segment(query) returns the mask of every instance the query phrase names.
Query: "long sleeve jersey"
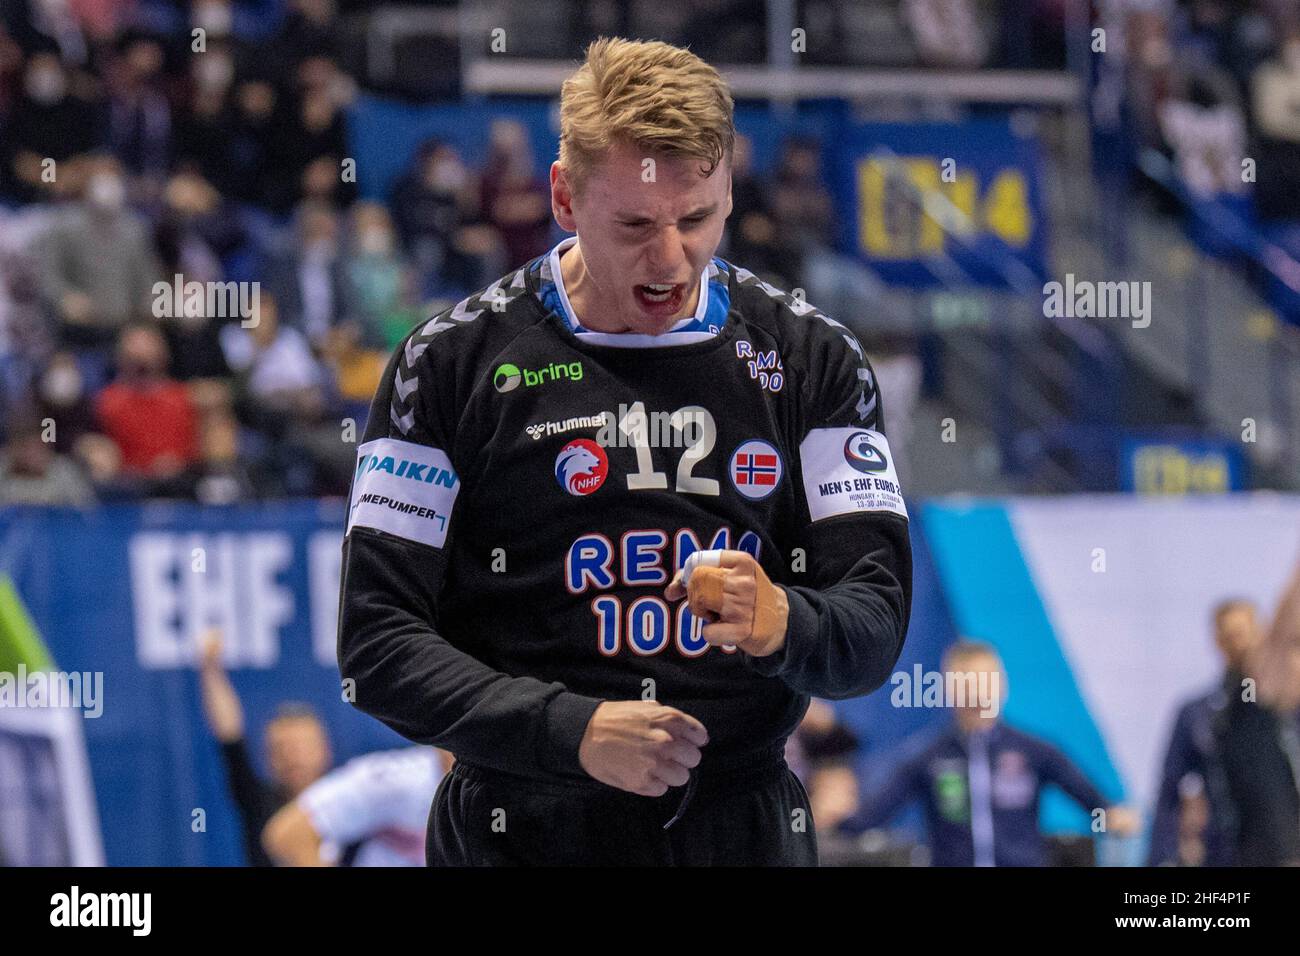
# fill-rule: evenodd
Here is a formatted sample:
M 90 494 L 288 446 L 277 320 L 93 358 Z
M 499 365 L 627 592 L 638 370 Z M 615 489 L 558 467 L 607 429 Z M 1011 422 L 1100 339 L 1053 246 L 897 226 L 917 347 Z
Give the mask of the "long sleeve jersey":
M 664 336 L 608 335 L 584 330 L 570 314 L 555 249 L 417 328 L 394 350 L 371 408 L 353 480 L 344 555 L 337 659 L 356 706 L 413 741 L 443 747 L 471 764 L 536 778 L 586 777 L 577 753 L 588 723 L 601 701 L 651 698 L 697 717 L 709 731 L 701 768 L 723 769 L 780 749 L 814 696 L 840 699 L 869 692 L 884 683 L 902 648 L 910 611 L 911 561 L 906 510 L 881 422 L 880 394 L 862 347 L 843 325 L 719 258 L 703 272 L 698 313 Z M 663 591 L 691 552 L 711 547 L 747 550 L 789 597 L 789 623 L 783 649 L 763 659 L 705 643 L 685 601 L 669 602 Z

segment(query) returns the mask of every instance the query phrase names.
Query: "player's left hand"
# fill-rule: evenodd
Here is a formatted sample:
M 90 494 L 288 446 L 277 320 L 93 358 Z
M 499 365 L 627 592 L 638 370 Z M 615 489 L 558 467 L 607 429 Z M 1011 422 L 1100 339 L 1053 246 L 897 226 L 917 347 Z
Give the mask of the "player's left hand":
M 789 612 L 787 592 L 773 584 L 757 561 L 746 551 L 720 550 L 718 566 L 701 565 L 693 568 L 688 585 L 682 585 L 683 572 L 679 571 L 667 588 L 665 596 L 670 602 L 687 596 L 690 612 L 706 622 L 701 632 L 703 639 L 713 646 L 732 645 L 755 657 L 764 657 L 777 652 L 784 646 Z

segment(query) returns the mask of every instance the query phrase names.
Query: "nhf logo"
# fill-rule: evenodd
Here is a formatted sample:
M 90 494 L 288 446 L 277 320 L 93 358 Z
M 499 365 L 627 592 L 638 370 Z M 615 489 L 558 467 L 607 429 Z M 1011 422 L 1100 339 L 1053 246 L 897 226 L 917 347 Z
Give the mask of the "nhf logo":
M 578 496 L 590 495 L 602 485 L 608 475 L 608 461 L 604 451 L 594 440 L 581 438 L 570 442 L 562 448 L 556 458 L 555 473 L 558 482 L 568 493 Z

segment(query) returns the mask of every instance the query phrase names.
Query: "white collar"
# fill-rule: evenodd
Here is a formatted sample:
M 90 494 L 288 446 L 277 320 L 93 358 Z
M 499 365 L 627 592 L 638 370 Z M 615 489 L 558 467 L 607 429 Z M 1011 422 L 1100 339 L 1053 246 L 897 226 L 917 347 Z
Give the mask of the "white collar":
M 577 329 L 579 320 L 567 294 L 560 265 L 560 255 L 579 241 L 576 235 L 564 239 L 553 248 L 549 256 L 550 272 L 565 312 L 563 318 L 570 329 L 581 340 L 599 344 L 621 347 L 653 347 L 674 346 L 709 340 L 718 334 L 706 331 L 681 332 L 677 331 L 705 317 L 707 313 L 709 289 L 707 267 L 700 275 L 700 293 L 695 314 L 682 319 L 664 333 L 657 335 L 650 335 L 638 333 L 609 333 Z

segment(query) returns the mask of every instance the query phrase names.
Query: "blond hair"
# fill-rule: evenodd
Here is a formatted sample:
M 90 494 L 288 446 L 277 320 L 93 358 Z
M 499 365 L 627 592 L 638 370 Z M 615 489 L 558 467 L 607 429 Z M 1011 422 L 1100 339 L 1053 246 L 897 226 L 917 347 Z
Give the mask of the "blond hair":
M 718 71 L 688 50 L 658 41 L 640 41 L 603 37 L 588 46 L 584 64 L 562 85 L 560 150 L 559 161 L 577 189 L 592 166 L 615 142 L 626 141 L 636 148 L 701 160 L 705 177 L 731 156 L 735 137 L 733 100 L 726 84 Z

